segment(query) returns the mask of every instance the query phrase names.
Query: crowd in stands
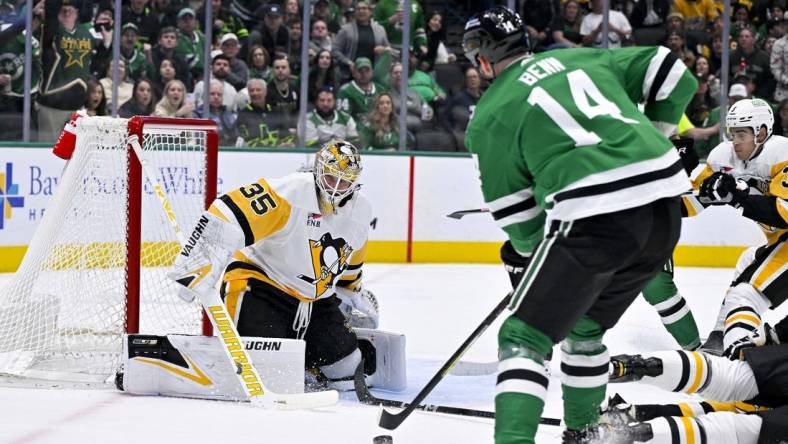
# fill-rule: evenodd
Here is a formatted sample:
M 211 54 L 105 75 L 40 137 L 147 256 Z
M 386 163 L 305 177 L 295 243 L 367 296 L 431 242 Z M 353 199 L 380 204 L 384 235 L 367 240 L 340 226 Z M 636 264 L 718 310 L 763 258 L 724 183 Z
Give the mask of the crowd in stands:
M 461 39 L 463 20 L 494 2 L 410 1 L 410 41 L 403 43 L 403 2 L 399 0 L 313 0 L 309 30 L 302 26 L 302 2 L 298 0 L 128 0 L 122 1 L 118 96 L 113 98 L 113 1 L 37 0 L 33 9 L 32 122 L 39 141 L 54 141 L 72 112 L 83 107 L 89 115 L 109 115 L 114 101 L 121 117 L 144 115 L 211 118 L 220 128 L 222 145 L 254 147 L 291 147 L 297 144 L 301 81 L 307 82 L 306 146 L 316 145 L 338 136 L 369 149 L 396 150 L 403 136 L 408 149 L 464 151 L 464 130 L 487 83 L 462 55 Z M 681 134 L 696 138 L 703 153 L 718 143 L 721 53 L 725 44 L 730 48 L 729 104 L 737 99 L 756 97 L 772 102 L 776 112 L 775 134 L 788 134 L 788 37 L 784 20 L 785 0 L 733 0 L 729 42 L 722 40 L 722 2 L 707 0 L 610 0 L 608 47 L 664 44 L 696 74 L 700 86 L 687 111 Z M 520 0 L 516 2 L 535 52 L 602 45 L 603 0 Z M 25 0 L 0 0 L 0 139 L 21 140 L 24 88 Z M 308 32 L 309 78 L 301 80 L 302 34 Z M 212 41 L 205 40 L 205 1 L 212 1 Z M 407 133 L 399 132 L 399 109 L 406 107 Z M 401 76 L 407 75 L 407 97 L 399 95 Z M 409 53 L 407 74 L 400 62 L 403 49 Z M 211 70 L 211 82 L 203 84 L 205 69 Z M 205 87 L 208 91 L 208 113 L 204 114 Z M 205 46 L 210 45 L 210 59 L 205 59 Z

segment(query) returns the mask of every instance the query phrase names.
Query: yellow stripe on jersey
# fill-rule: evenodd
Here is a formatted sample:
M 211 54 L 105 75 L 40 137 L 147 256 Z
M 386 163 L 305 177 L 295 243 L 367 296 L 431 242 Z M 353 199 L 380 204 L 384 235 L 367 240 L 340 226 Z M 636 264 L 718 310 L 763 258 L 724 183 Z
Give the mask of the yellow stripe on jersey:
M 361 268 L 366 258 L 367 252 L 367 244 L 366 240 L 362 247 L 355 251 L 351 256 L 348 262 L 349 270 L 337 281 L 336 285 L 353 290 L 357 288 L 360 284 L 361 274 Z
M 213 204 L 209 207 L 208 212 L 213 215 L 225 222 L 229 222 L 228 218 Z
M 695 413 L 691 406 L 689 404 L 685 403 L 679 403 L 678 406 L 682 414 L 682 416 L 691 417 L 695 417 Z
M 272 189 L 263 178 L 256 182 L 229 192 L 219 198 L 232 212 L 245 235 L 245 242 L 247 246 L 259 241 L 283 228 L 289 219 L 291 211 L 291 204 Z
M 695 363 L 695 378 L 692 384 L 685 392 L 691 394 L 696 392 L 700 386 L 702 381 L 705 368 L 705 361 L 700 353 L 694 352 L 690 352 L 689 355 L 694 359 Z
M 249 265 L 245 268 L 236 268 L 226 272 L 223 279 L 225 283 L 235 280 L 243 280 L 254 279 L 267 284 L 303 302 L 309 303 L 314 302 L 314 299 L 308 298 L 300 294 L 297 290 L 278 283 L 269 277 L 256 265 L 250 261 L 240 252 L 236 252 L 233 256 L 236 261 Z M 227 268 L 232 268 L 232 262 Z
M 761 321 L 755 316 L 749 314 L 743 313 L 739 313 L 725 320 L 725 328 L 732 324 L 738 321 L 745 321 L 750 323 L 756 326 L 760 325 Z
M 225 284 L 225 304 L 227 307 L 228 312 L 236 325 L 238 324 L 240 310 L 239 310 L 243 301 L 243 296 L 248 287 L 248 280 L 246 279 L 229 280 Z
M 711 167 L 707 164 L 701 172 L 695 178 L 691 180 L 692 184 L 693 190 L 699 190 L 700 186 L 704 180 L 711 176 L 714 172 Z
M 781 244 L 776 246 L 774 251 L 769 256 L 768 262 L 759 268 L 760 272 L 751 280 L 752 284 L 756 289 L 763 290 L 766 285 L 770 282 L 771 278 L 783 268 L 788 261 L 788 246 L 786 246 L 786 242 L 782 242 Z
M 783 199 L 788 199 L 788 160 L 774 165 L 770 168 L 770 174 L 771 180 L 769 186 L 769 194 Z
M 683 426 L 686 434 L 686 444 L 695 444 L 695 437 L 694 424 L 693 420 L 687 417 L 680 417 L 679 419 Z
M 704 208 L 704 207 L 694 195 L 687 194 L 681 196 L 682 200 L 682 204 L 688 217 L 693 217 L 700 213 Z

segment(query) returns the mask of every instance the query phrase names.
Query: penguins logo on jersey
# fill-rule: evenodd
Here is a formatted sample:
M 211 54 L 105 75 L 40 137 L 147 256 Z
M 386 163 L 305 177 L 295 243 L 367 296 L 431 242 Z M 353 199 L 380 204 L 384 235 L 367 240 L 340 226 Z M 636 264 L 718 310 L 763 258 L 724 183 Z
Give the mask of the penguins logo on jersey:
M 309 240 L 309 244 L 311 255 L 313 268 L 315 277 L 313 278 L 302 274 L 297 277 L 315 286 L 315 299 L 319 298 L 328 290 L 333 287 L 334 280 L 347 269 L 353 249 L 344 239 L 340 238 L 334 239 L 330 233 L 325 233 L 318 241 Z

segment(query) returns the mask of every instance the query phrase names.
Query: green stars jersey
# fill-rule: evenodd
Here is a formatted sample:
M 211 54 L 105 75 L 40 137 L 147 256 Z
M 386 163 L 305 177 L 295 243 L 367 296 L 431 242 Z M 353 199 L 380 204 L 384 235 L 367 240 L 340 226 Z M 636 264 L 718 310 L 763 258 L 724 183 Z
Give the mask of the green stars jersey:
M 340 88 L 337 94 L 337 108 L 351 115 L 354 119 L 359 120 L 364 117 L 371 109 L 377 96 L 382 92 L 386 92 L 386 88 L 379 84 L 373 82 L 371 90 L 368 92 L 364 91 L 353 79 Z
M 24 87 L 24 67 L 26 32 L 22 31 L 0 48 L 0 74 L 9 74 L 11 77 L 10 89 L 3 94 L 16 97 L 24 97 L 25 92 Z M 31 41 L 32 53 L 31 89 L 30 93 L 34 94 L 38 92 L 42 74 L 42 67 L 40 55 L 40 47 L 39 42 L 34 36 Z
M 672 131 L 694 93 L 697 83 L 681 61 L 663 47 L 634 47 L 613 50 L 593 49 L 561 49 L 518 59 L 500 73 L 478 103 L 466 134 L 466 146 L 476 155 L 481 175 L 483 195 L 497 223 L 508 235 L 517 251 L 528 254 L 541 238 L 545 219 L 573 220 L 635 207 L 666 197 L 677 196 L 691 188 L 677 153 L 665 135 Z M 638 110 L 638 103 L 644 104 L 644 113 Z

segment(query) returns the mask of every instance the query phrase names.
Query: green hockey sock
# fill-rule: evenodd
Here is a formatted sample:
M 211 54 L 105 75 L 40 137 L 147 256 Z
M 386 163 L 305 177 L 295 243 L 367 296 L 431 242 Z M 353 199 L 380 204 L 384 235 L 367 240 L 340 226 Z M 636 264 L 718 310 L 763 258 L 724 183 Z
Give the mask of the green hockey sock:
M 512 315 L 504 322 L 499 332 L 499 354 L 500 360 L 495 402 L 496 415 L 495 428 L 495 444 L 533 444 L 543 409 L 549 381 L 544 364 L 544 358 L 554 345 L 551 339 L 538 330 Z
M 597 423 L 599 415 L 599 408 L 605 397 L 609 363 L 609 353 L 601 341 L 605 330 L 602 326 L 587 317 L 583 317 L 577 323 L 568 337 L 562 342 L 561 377 L 564 405 L 564 418 L 567 428 L 578 430 Z
M 684 350 L 693 350 L 700 345 L 699 332 L 694 318 L 684 298 L 679 294 L 673 281 L 672 268 L 670 272 L 664 270 L 659 272 L 649 283 L 643 291 L 644 298 L 657 310 L 663 324 L 668 331 Z

